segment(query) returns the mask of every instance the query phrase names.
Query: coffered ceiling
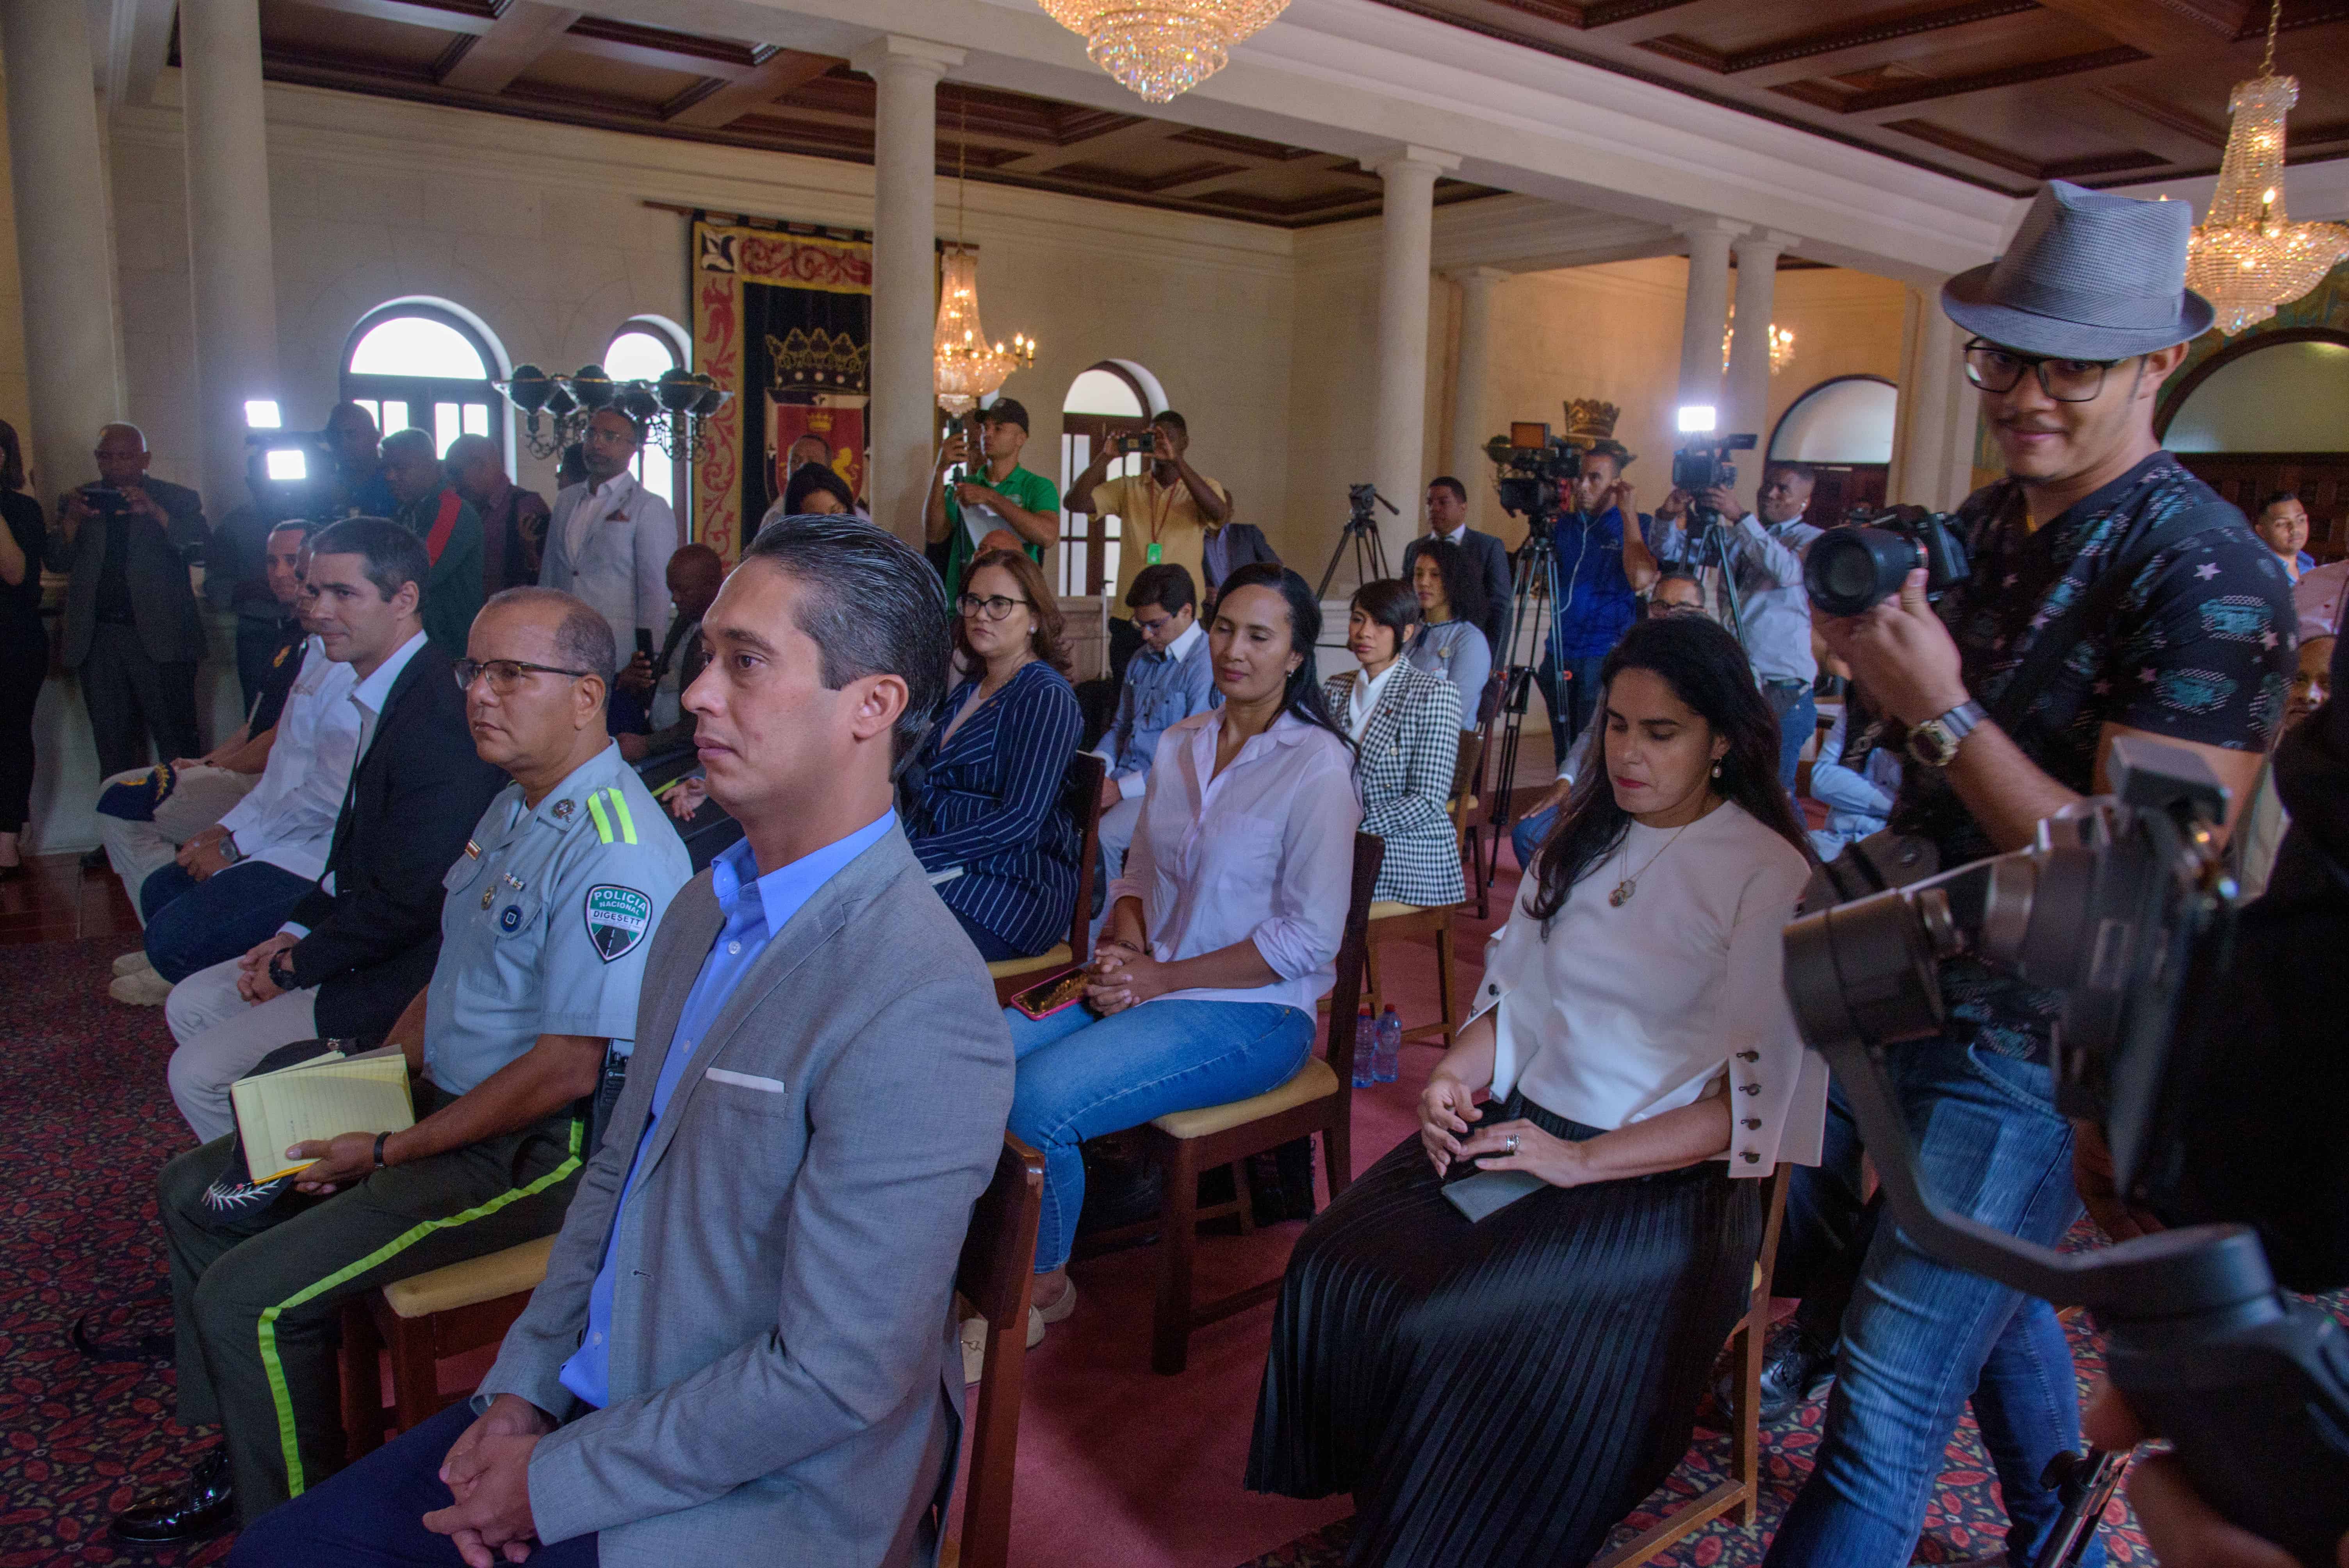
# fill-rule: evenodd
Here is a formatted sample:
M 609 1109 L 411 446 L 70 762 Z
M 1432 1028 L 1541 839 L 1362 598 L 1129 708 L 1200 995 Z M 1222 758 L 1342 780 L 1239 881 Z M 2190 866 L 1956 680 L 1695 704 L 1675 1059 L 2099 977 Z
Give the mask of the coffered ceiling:
M 260 0 L 264 75 L 274 81 L 375 94 L 606 129 L 862 161 L 873 157 L 874 84 L 838 57 L 648 26 L 530 0 Z M 1154 119 L 949 81 L 938 88 L 939 172 L 952 175 L 966 150 L 971 178 L 1293 228 L 1373 215 L 1380 210 L 1381 179 L 1346 158 Z M 1485 186 L 1439 181 L 1438 204 L 1493 194 Z
M 2231 86 L 2258 71 L 2270 9 L 2265 0 L 1385 0 L 1381 3 L 1563 57 L 1633 76 L 1764 118 L 1809 129 L 2017 195 L 2049 178 L 2110 185 L 2213 172 L 2220 160 Z M 2299 78 L 2302 95 L 2287 130 L 2294 161 L 2349 155 L 2349 0 L 2283 0 L 2276 68 Z

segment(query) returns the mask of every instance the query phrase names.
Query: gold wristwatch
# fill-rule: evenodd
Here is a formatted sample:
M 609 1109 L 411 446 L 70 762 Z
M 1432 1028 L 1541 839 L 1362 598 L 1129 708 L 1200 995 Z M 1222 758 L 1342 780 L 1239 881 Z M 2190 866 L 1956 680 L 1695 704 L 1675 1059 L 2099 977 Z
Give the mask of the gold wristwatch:
M 1980 703 L 1971 698 L 1942 714 L 1912 727 L 1906 748 L 1918 763 L 1937 769 L 1945 769 L 1956 756 L 1963 739 L 1986 719 L 1987 714 Z

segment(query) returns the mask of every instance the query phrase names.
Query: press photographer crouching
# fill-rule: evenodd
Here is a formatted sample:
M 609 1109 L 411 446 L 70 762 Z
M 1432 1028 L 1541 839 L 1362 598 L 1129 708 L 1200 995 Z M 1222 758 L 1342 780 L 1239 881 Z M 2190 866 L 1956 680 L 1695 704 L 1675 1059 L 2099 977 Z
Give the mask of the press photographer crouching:
M 2158 447 L 2151 424 L 2158 392 L 2213 313 L 2183 285 L 2190 211 L 2090 191 L 2058 181 L 2043 190 L 2005 255 L 1944 285 L 1943 309 L 1970 334 L 1964 368 L 2008 470 L 1957 512 L 1970 573 L 1931 604 L 1921 562 L 1873 609 L 1820 620 L 1824 639 L 1905 738 L 1909 757 L 1889 830 L 1931 850 L 1899 881 L 2029 844 L 2040 820 L 2106 786 L 2101 762 L 2116 738 L 2144 736 L 2189 749 L 2239 803 L 2248 796 L 2281 708 L 2293 645 L 2289 583 L 2240 515 Z M 1766 1561 L 1776 1567 L 1903 1562 L 1916 1542 L 1946 1445 L 1970 1396 L 1997 1467 L 2010 1519 L 2009 1560 L 2029 1563 L 2061 1510 L 2042 1470 L 2080 1441 L 2071 1357 L 2048 1305 L 1930 1259 L 1889 1225 L 1871 1241 L 1844 1327 L 1837 1381 L 1812 1476 L 1788 1512 Z M 1961 1213 L 1997 1230 L 2053 1247 L 2081 1212 L 2069 1177 L 2074 1130 L 2055 1109 L 2049 1049 L 2060 997 L 1957 958 L 1941 966 L 1950 1021 L 1939 1039 L 1906 1047 L 1891 1062 L 1897 1094 L 1939 1192 Z

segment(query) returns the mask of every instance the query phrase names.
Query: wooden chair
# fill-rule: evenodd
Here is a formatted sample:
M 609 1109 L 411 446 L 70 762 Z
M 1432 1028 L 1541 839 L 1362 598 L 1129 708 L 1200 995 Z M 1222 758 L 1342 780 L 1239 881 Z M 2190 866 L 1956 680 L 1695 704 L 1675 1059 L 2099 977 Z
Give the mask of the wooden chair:
M 1007 1133 L 994 1178 L 975 1204 L 957 1268 L 956 1286 L 988 1324 L 986 1356 L 970 1436 L 971 1454 L 961 1525 L 958 1568 L 1007 1568 L 1015 1458 L 1044 1169 L 1042 1155 Z
M 1081 830 L 1078 885 L 1069 939 L 1035 956 L 993 962 L 987 966 L 995 985 L 999 1006 L 1009 1006 L 1013 995 L 1047 976 L 1089 961 L 1092 904 L 1100 842 L 1101 793 L 1108 765 L 1100 756 L 1081 752 L 1072 758 L 1066 775 L 1063 800 Z
M 523 1309 L 543 1275 L 554 1238 L 549 1237 L 391 1284 L 346 1305 L 340 1365 L 347 1455 L 352 1460 L 381 1445 L 388 1431 L 412 1428 L 463 1396 L 438 1392 L 436 1361 L 496 1343 Z M 987 1356 L 971 1429 L 972 1456 L 961 1525 L 961 1568 L 1006 1568 L 1027 1323 L 1044 1169 L 1042 1155 L 1007 1135 L 993 1179 L 976 1202 L 957 1269 L 956 1287 L 988 1323 Z M 390 1350 L 395 1404 L 382 1406 L 378 1357 Z
M 1402 1036 L 1407 1041 L 1439 1036 L 1448 1049 L 1461 1025 L 1460 996 L 1455 983 L 1455 956 L 1453 934 L 1454 915 L 1459 905 L 1417 906 L 1392 901 L 1376 901 L 1369 907 L 1369 1002 L 1374 1016 L 1382 1003 L 1378 975 L 1378 949 L 1387 941 L 1431 934 L 1434 940 L 1441 1017 L 1433 1021 L 1406 1027 Z M 1469 838 L 1471 815 L 1477 810 L 1476 784 L 1485 742 L 1480 732 L 1467 730 L 1460 736 L 1453 786 L 1447 808 L 1465 869 L 1474 851 Z
M 1344 934 L 1337 957 L 1326 1058 L 1310 1056 L 1287 1084 L 1247 1099 L 1162 1116 L 1139 1130 L 1144 1150 L 1164 1176 L 1158 1219 L 1127 1230 L 1156 1229 L 1162 1252 L 1161 1279 L 1153 1320 L 1152 1367 L 1163 1375 L 1179 1374 L 1186 1367 L 1188 1338 L 1194 1331 L 1271 1298 L 1280 1287 L 1278 1276 L 1206 1304 L 1193 1301 L 1192 1276 L 1198 1222 L 1233 1212 L 1246 1217 L 1250 1200 L 1243 1162 L 1250 1157 L 1313 1133 L 1321 1134 L 1329 1191 L 1333 1200 L 1350 1183 L 1350 1100 L 1355 1045 L 1351 1025 L 1362 989 L 1371 899 L 1383 854 L 1383 841 L 1371 835 L 1357 833 Z M 1199 1174 L 1226 1164 L 1235 1168 L 1234 1204 L 1199 1207 Z M 1093 1237 L 1097 1245 L 1115 1238 Z
M 1747 1312 L 1733 1327 L 1730 1342 L 1736 1363 L 1735 1396 L 1728 1411 L 1733 1441 L 1730 1479 L 1681 1505 L 1637 1537 L 1595 1561 L 1591 1568 L 1637 1568 L 1733 1509 L 1740 1525 L 1751 1529 L 1757 1518 L 1761 1463 L 1759 1428 L 1760 1381 L 1770 1320 L 1773 1271 L 1792 1167 L 1782 1161 L 1770 1180 L 1766 1220 Z

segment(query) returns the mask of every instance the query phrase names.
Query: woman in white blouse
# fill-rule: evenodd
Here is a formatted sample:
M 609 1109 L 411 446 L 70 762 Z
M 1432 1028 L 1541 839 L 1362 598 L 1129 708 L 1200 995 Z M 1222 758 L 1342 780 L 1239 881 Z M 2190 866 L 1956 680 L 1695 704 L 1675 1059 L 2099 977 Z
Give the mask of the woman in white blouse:
M 1124 872 L 1110 885 L 1112 909 L 1082 1002 L 1040 1020 L 1007 1009 L 1019 1062 L 1009 1130 L 1047 1157 L 1033 1302 L 1046 1323 L 1067 1317 L 1075 1302 L 1065 1269 L 1084 1194 L 1081 1140 L 1139 1125 L 1164 1114 L 1248 1098 L 1282 1085 L 1303 1065 L 1316 1033 L 1316 1002 L 1331 989 L 1350 882 L 1354 830 L 1362 815 L 1352 779 L 1352 748 L 1326 709 L 1312 658 L 1320 616 L 1309 587 L 1293 571 L 1262 562 L 1237 570 L 1224 583 L 1208 641 L 1219 707 L 1171 726 L 1160 741 Z
M 1777 730 L 1734 638 L 1712 621 L 1671 617 L 1634 625 L 1602 668 L 1605 765 L 1583 775 L 1490 955 L 1475 1015 L 1422 1095 L 1420 1130 L 1351 1185 L 1300 1238 L 1283 1286 L 1248 1469 L 1251 1488 L 1311 1498 L 1350 1490 L 1359 1507 L 1350 1563 L 1562 1567 L 1583 1563 L 1682 1459 L 1713 1360 L 1746 1302 L 1764 1220 L 1760 1181 L 1782 1161 L 1816 1161 L 1826 1070 L 1800 1043 L 1781 988 L 1780 936 L 1810 872 L 1806 839 L 1777 778 Z M 1475 1199 L 1502 1201 L 1472 1222 Z

